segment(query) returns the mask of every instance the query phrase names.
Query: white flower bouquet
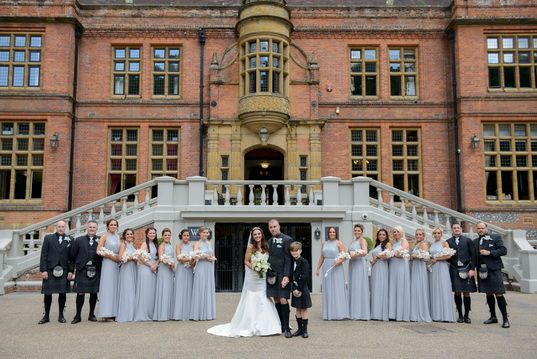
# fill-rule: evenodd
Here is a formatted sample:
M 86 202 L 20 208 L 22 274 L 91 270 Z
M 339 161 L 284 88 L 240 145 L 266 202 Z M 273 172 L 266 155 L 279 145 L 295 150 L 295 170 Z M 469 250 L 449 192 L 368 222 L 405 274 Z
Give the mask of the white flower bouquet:
M 355 255 L 359 255 L 361 256 L 366 254 L 366 252 L 364 250 L 360 249 L 356 251 L 349 251 L 350 257 L 354 257 Z
M 197 261 L 204 258 L 205 254 L 203 253 L 199 250 L 196 250 L 191 252 L 190 251 L 189 255 L 192 259 Z
M 430 259 L 430 255 L 428 251 L 425 251 L 420 249 L 416 251 L 413 251 L 412 256 L 415 259 L 426 261 L 427 261 Z
M 151 259 L 151 257 L 149 253 L 145 250 L 141 249 L 137 249 L 133 254 L 133 255 L 135 259 L 145 263 L 148 263 Z
M 110 256 L 115 256 L 115 253 L 103 246 L 96 252 L 97 254 L 103 257 Z
M 268 256 L 265 255 L 260 252 L 255 252 L 251 257 L 251 265 L 253 270 L 258 273 L 259 277 L 259 278 L 263 278 L 264 276 L 270 268 L 270 264 L 268 262 Z
M 385 250 L 378 253 L 377 257 L 380 257 L 382 259 L 388 259 L 393 257 L 394 256 L 394 252 L 391 250 L 385 249 Z
M 182 263 L 185 268 L 187 268 L 191 267 L 190 262 L 193 258 L 192 257 L 190 254 L 182 253 L 181 253 L 177 255 L 177 260 Z
M 342 251 L 340 252 L 339 252 L 335 259 L 336 261 L 340 260 L 343 261 L 347 260 L 351 258 L 349 254 L 349 253 Z
M 174 259 L 171 257 L 165 254 L 163 254 L 160 259 L 161 262 L 171 267 L 173 267 L 175 264 Z
M 394 255 L 400 258 L 407 259 L 410 257 L 409 251 L 405 249 L 400 248 L 393 250 L 394 254 Z
M 442 257 L 445 256 L 449 256 L 449 257 L 453 256 L 456 252 L 456 250 L 451 248 L 443 248 L 442 251 L 439 252 L 434 254 L 433 257 L 434 258 Z
M 122 257 L 121 260 L 123 263 L 127 263 L 128 261 L 132 261 L 137 259 L 136 254 L 135 252 L 129 253 L 127 253 L 125 252 Z

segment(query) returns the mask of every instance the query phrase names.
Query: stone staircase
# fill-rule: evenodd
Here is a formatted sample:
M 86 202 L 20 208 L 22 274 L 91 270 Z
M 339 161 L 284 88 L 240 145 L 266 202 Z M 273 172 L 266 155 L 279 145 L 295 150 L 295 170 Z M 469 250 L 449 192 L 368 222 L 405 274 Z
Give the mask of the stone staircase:
M 190 177 L 184 180 L 179 180 L 169 177 L 160 177 L 124 191 L 19 230 L 12 231 L 0 230 L 0 294 L 4 294 L 5 288 L 24 286 L 24 280 L 14 280 L 29 273 L 39 265 L 41 240 L 45 234 L 53 232 L 55 223 L 59 220 L 66 221 L 68 228 L 67 233 L 75 237 L 85 232 L 87 221 L 91 219 L 98 221 L 100 234 L 105 231 L 105 222 L 112 218 L 118 219 L 121 228 L 140 228 L 153 224 L 158 230 L 168 226 L 175 233 L 181 228 L 204 225 L 214 228 L 216 222 L 258 222 L 277 217 L 280 221 L 307 222 L 311 224 L 313 238 L 316 229 L 334 225 L 340 227 L 340 238 L 351 238 L 353 225 L 360 222 L 365 226 L 365 235 L 372 237 L 376 228 L 401 225 L 408 237 L 413 238 L 416 228 L 423 228 L 430 233 L 434 227 L 443 228 L 446 238 L 450 232 L 451 222 L 462 222 L 470 237 L 475 236 L 471 229 L 479 220 L 404 192 L 367 177 L 357 177 L 345 182 L 335 177 L 324 177 L 317 181 L 214 181 L 201 177 Z M 489 224 L 489 231 L 502 235 L 509 254 L 503 257 L 507 279 L 518 284 L 522 292 L 537 293 L 537 251 L 529 244 L 524 230 L 508 230 Z M 312 258 L 318 258 L 321 241 L 312 241 Z M 31 283 L 40 284 L 31 279 L 25 287 L 30 288 Z M 314 278 L 314 292 L 320 286 Z

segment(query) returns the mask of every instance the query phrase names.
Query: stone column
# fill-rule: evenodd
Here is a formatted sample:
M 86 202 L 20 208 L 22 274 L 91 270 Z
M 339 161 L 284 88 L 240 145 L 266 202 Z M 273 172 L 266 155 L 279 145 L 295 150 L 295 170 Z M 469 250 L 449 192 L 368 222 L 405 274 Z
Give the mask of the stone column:
M 310 179 L 315 180 L 321 178 L 321 129 L 320 125 L 310 125 Z
M 208 139 L 207 146 L 207 179 L 220 179 L 220 175 L 219 171 L 220 165 L 219 161 L 218 144 L 218 126 L 214 125 L 209 125 L 207 132 Z
M 292 125 L 288 125 L 287 128 L 287 172 L 284 176 L 284 179 L 290 180 L 294 180 L 299 179 L 298 168 L 298 162 L 297 164 L 298 159 L 297 146 L 297 137 L 296 126 Z

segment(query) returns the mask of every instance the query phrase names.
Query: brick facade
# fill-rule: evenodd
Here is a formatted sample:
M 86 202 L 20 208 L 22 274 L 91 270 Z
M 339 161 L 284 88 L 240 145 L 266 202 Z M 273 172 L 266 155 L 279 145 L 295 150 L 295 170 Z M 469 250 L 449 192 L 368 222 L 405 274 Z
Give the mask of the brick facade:
M 531 229 L 537 220 L 537 200 L 526 202 L 493 203 L 486 200 L 483 143 L 473 149 L 469 138 L 475 133 L 482 139 L 482 122 L 537 123 L 537 89 L 506 91 L 489 91 L 486 38 L 490 34 L 527 34 L 537 36 L 537 9 L 531 0 L 453 1 L 431 0 L 423 7 L 410 0 L 397 1 L 395 6 L 388 6 L 372 0 L 358 7 L 342 0 L 331 6 L 296 0 L 287 2 L 291 21 L 288 97 L 290 126 L 271 134 L 272 146 L 284 155 L 286 179 L 298 178 L 296 160 L 289 156 L 308 155 L 319 167 L 310 169 L 310 180 L 324 175 L 351 179 L 351 155 L 350 132 L 351 128 L 374 128 L 380 130 L 380 180 L 393 186 L 391 129 L 415 128 L 420 130 L 421 196 L 439 204 L 471 213 L 499 214 L 513 212 L 520 213 L 512 223 L 499 223 L 507 227 Z M 243 158 L 250 149 L 260 148 L 252 134 L 236 125 L 240 112 L 240 61 L 237 28 L 242 2 L 183 2 L 135 1 L 133 6 L 121 1 L 28 1 L 20 5 L 0 0 L 1 33 L 38 33 L 43 35 L 40 85 L 38 89 L 0 89 L 0 121 L 46 121 L 46 132 L 42 199 L 28 201 L 0 200 L 0 229 L 21 227 L 106 196 L 108 192 L 109 128 L 138 128 L 137 184 L 150 180 L 150 132 L 152 128 L 178 128 L 180 132 L 178 178 L 199 175 L 200 150 L 204 152 L 204 173 L 210 172 L 206 164 L 218 161 L 220 154 L 230 155 L 231 177 L 243 176 Z M 181 48 L 180 97 L 159 98 L 152 95 L 152 49 L 156 46 L 177 46 Z M 377 94 L 373 99 L 350 96 L 349 49 L 354 47 L 373 47 L 378 49 Z M 390 95 L 390 71 L 389 48 L 411 47 L 417 50 L 417 97 L 393 99 Z M 113 50 L 115 46 L 135 46 L 141 49 L 140 96 L 113 96 Z M 203 118 L 209 129 L 200 149 L 200 47 L 197 28 L 205 28 Z M 52 149 L 47 141 L 55 131 L 59 134 L 59 148 Z M 320 128 L 320 154 L 317 160 L 315 136 Z M 459 201 L 456 179 L 459 175 L 461 184 Z M 307 67 L 313 63 L 318 64 L 318 70 Z M 460 160 L 460 170 L 456 166 L 456 155 Z M 72 90 L 76 73 L 76 93 Z M 72 144 L 74 159 L 70 158 Z

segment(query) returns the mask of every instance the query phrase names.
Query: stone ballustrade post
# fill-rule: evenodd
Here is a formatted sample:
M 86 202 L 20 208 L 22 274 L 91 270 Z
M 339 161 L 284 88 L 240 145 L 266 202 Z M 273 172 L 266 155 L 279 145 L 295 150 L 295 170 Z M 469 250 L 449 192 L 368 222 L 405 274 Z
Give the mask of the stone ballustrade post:
M 369 188 L 370 182 L 370 178 L 361 176 L 352 178 L 354 198 L 354 206 L 370 206 Z
M 205 205 L 205 190 L 207 178 L 198 176 L 193 176 L 191 177 L 187 177 L 188 187 L 188 207 L 197 206 L 201 206 Z
M 329 177 L 322 177 L 321 179 L 323 195 L 323 206 L 340 206 L 339 199 L 339 186 L 341 179 L 338 177 L 327 176 Z

